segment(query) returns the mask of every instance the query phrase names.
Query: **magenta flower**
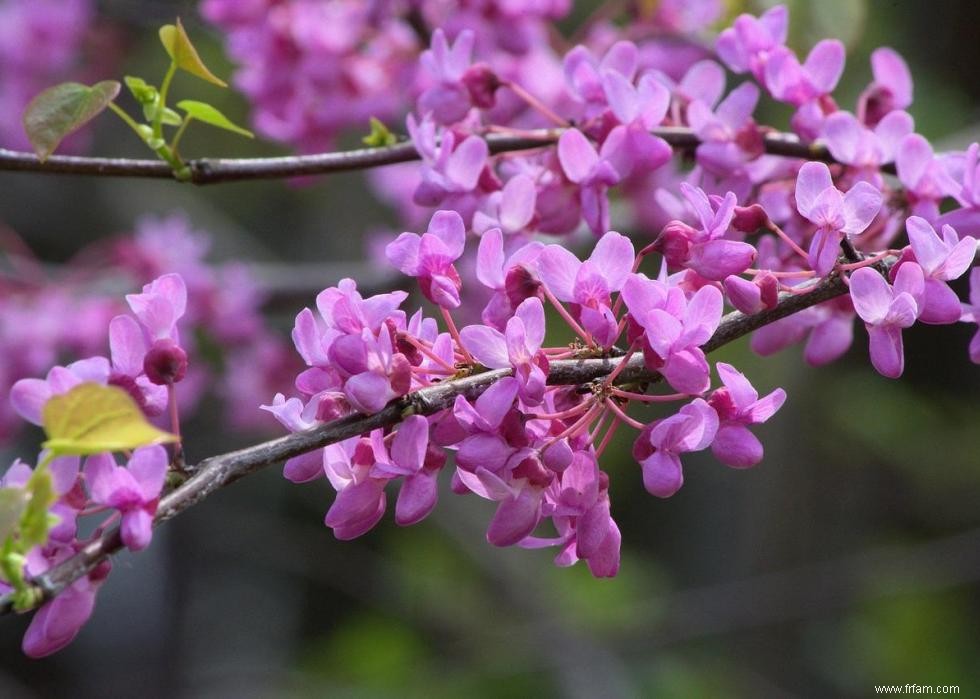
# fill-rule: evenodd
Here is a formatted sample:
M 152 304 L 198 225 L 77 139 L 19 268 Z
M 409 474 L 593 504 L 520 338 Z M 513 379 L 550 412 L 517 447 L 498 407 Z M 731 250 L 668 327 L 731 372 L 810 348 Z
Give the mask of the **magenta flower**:
M 435 80 L 436 84 L 424 91 L 419 97 L 418 106 L 421 113 L 431 113 L 438 123 L 449 125 L 461 120 L 465 117 L 471 106 L 468 90 L 463 82 L 464 75 L 470 66 L 475 37 L 474 31 L 468 30 L 461 31 L 451 46 L 440 27 L 433 32 L 430 49 L 423 52 L 419 58 L 421 65 Z
M 353 438 L 340 443 L 327 446 L 324 450 L 324 468 L 327 476 L 338 494 L 324 518 L 325 525 L 333 530 L 334 536 L 340 540 L 349 540 L 359 537 L 374 527 L 384 514 L 386 507 L 386 495 L 384 489 L 388 479 L 371 477 L 371 470 L 378 462 L 388 460 L 381 430 L 374 430 L 369 437 Z
M 484 323 L 499 330 L 504 330 L 507 321 L 522 302 L 538 293 L 540 283 L 531 270 L 544 247 L 542 243 L 535 241 L 522 246 L 505 259 L 503 235 L 499 229 L 492 229 L 485 232 L 481 238 L 477 255 L 476 277 L 481 283 L 494 292 L 483 311 L 481 317 Z
M 970 299 L 969 304 L 963 304 L 963 311 L 960 321 L 975 323 L 980 326 L 980 267 L 976 267 L 971 271 L 970 280 Z M 980 364 L 980 328 L 979 326 L 977 332 L 973 337 L 969 346 L 969 356 L 974 363 Z
M 942 239 L 926 220 L 917 216 L 907 218 L 906 226 L 914 259 L 922 269 L 925 279 L 924 295 L 919 309 L 918 318 L 921 322 L 932 324 L 948 324 L 960 320 L 961 304 L 956 294 L 946 282 L 959 278 L 973 263 L 977 248 L 977 240 L 969 236 L 960 239 L 956 231 L 949 225 L 942 226 Z M 900 262 L 898 269 L 905 264 Z
M 635 257 L 633 245 L 628 238 L 614 231 L 610 231 L 599 239 L 589 259 L 583 262 L 566 249 L 558 245 L 549 245 L 540 254 L 537 264 L 540 279 L 559 300 L 573 303 L 577 306 L 573 310 L 585 329 L 603 346 L 608 347 L 616 340 L 617 321 L 611 310 L 611 294 L 621 290 L 632 268 Z
M 422 180 L 414 194 L 414 202 L 421 206 L 437 206 L 447 201 L 459 202 L 458 197 L 466 195 L 475 190 L 489 155 L 488 147 L 485 140 L 477 136 L 469 136 L 458 143 L 454 131 L 445 131 L 438 137 L 433 121 L 424 118 L 419 124 L 410 114 L 407 119 L 407 127 L 415 146 L 423 161 Z
M 607 140 L 598 152 L 584 135 L 576 129 L 568 129 L 560 136 L 558 144 L 558 157 L 563 171 L 568 179 L 579 186 L 580 205 L 583 218 L 595 235 L 601 235 L 608 230 L 609 220 L 607 189 L 620 181 L 621 176 L 610 160 L 612 148 L 618 144 Z
M 723 199 L 717 198 L 715 205 L 703 190 L 682 182 L 679 187 L 698 217 L 701 226 L 699 230 L 679 221 L 672 221 L 665 226 L 655 244 L 671 268 L 685 267 L 693 270 L 706 279 L 719 281 L 733 274 L 739 274 L 751 265 L 756 255 L 755 247 L 747 243 L 724 238 L 730 227 L 737 201 L 734 193 L 728 192 Z
M 143 371 L 150 382 L 162 386 L 173 384 L 182 380 L 187 370 L 187 354 L 180 344 L 177 323 L 185 314 L 187 305 L 187 288 L 180 274 L 165 274 L 144 287 L 142 294 L 128 294 L 126 300 L 150 341 L 150 346 L 146 351 L 143 362 Z M 134 350 L 130 347 L 126 351 L 130 353 Z
M 618 73 L 630 82 L 634 78 L 638 64 L 638 51 L 636 45 L 628 41 L 619 41 L 611 46 L 599 62 L 590 50 L 580 44 L 567 53 L 563 61 L 563 67 L 566 84 L 572 96 L 587 106 L 586 116 L 592 116 L 607 106 L 607 96 L 603 86 L 603 75 L 610 71 Z
M 757 465 L 763 458 L 763 446 L 756 436 L 749 430 L 749 426 L 763 423 L 779 410 L 786 398 L 786 392 L 779 387 L 760 400 L 757 392 L 746 377 L 729 364 L 718 362 L 716 368 L 725 388 L 715 389 L 708 402 L 718 415 L 719 427 L 712 443 L 712 453 L 723 463 L 735 468 L 747 468 Z
M 704 353 L 700 348 L 713 334 L 721 320 L 723 301 L 720 291 L 714 286 L 702 286 L 688 302 L 679 288 L 668 288 L 661 282 L 650 280 L 641 275 L 632 274 L 624 285 L 622 295 L 632 319 L 641 331 L 644 355 L 649 368 L 660 372 L 675 390 L 692 395 L 700 394 L 710 386 L 709 368 Z
M 151 380 L 145 373 L 146 356 L 149 350 L 144 333 L 138 323 L 131 316 L 121 315 L 113 318 L 109 325 L 109 336 L 111 363 L 111 372 L 108 379 L 108 383 L 124 389 L 148 416 L 160 415 L 167 407 L 168 395 L 165 386 Z M 172 374 L 175 381 L 180 379 L 178 372 Z M 157 363 L 151 363 L 152 368 Z
M 882 203 L 882 195 L 874 186 L 865 182 L 857 182 L 846 194 L 835 188 L 828 166 L 819 162 L 808 162 L 803 165 L 798 173 L 795 195 L 797 207 L 800 214 L 817 226 L 808 251 L 810 265 L 818 275 L 825 276 L 832 270 L 839 253 L 839 245 L 844 235 L 855 235 L 865 230 L 877 215 Z
M 903 187 L 913 213 L 933 223 L 939 216 L 939 203 L 948 195 L 957 190 L 956 182 L 951 178 L 940 160 L 935 157 L 932 147 L 926 139 L 918 134 L 913 133 L 906 136 L 900 141 L 895 159 L 897 174 Z
M 634 458 L 641 464 L 644 485 L 648 492 L 660 498 L 670 497 L 678 491 L 684 483 L 680 454 L 702 450 L 708 447 L 714 439 L 719 427 L 719 419 L 713 408 L 702 399 L 698 398 L 681 408 L 677 414 L 650 424 L 640 433 L 633 447 Z
M 763 272 L 758 274 L 751 280 L 745 279 L 736 275 L 731 275 L 725 278 L 723 282 L 724 291 L 730 304 L 738 310 L 747 315 L 751 315 L 775 306 L 778 302 L 778 279 L 770 272 Z
M 765 85 L 775 99 L 799 107 L 809 102 L 820 99 L 833 92 L 842 74 L 845 60 L 845 49 L 843 44 L 836 40 L 822 40 L 815 45 L 801 66 L 794 52 L 784 46 L 779 46 L 770 53 L 764 69 Z
M 331 365 L 346 376 L 343 387 L 344 396 L 353 408 L 365 414 L 377 412 L 393 399 L 409 392 L 411 383 L 411 367 L 405 355 L 398 351 L 388 326 L 383 325 L 377 337 L 366 328 L 360 335 L 344 335 L 331 344 L 329 355 Z
M 548 369 L 548 361 L 541 348 L 545 335 L 545 319 L 543 306 L 538 298 L 532 297 L 527 299 L 518 306 L 513 317 L 508 320 L 504 333 L 483 325 L 470 325 L 459 331 L 464 346 L 480 363 L 489 368 L 513 368 L 515 377 L 519 380 L 519 394 L 523 402 L 530 406 L 539 405 L 543 399 Z
M 85 477 L 92 499 L 96 503 L 118 510 L 122 516 L 120 531 L 123 543 L 131 550 L 136 551 L 147 548 L 152 536 L 152 523 L 167 472 L 169 461 L 166 451 L 163 447 L 155 445 L 136 449 L 125 468 L 117 466 L 112 454 L 100 454 L 89 457 L 85 465 Z
M 512 235 L 525 231 L 533 219 L 535 211 L 536 189 L 534 180 L 526 174 L 518 174 L 507 181 L 502 190 L 492 193 L 486 198 L 485 211 L 478 211 L 474 214 L 473 223 L 474 232 L 481 235 L 493 228 L 497 228 L 506 235 Z
M 48 373 L 45 379 L 21 379 L 14 384 L 10 392 L 11 405 L 22 418 L 36 425 L 41 425 L 43 407 L 53 395 L 62 395 L 81 383 L 90 382 L 107 385 L 110 375 L 110 363 L 105 357 L 93 357 L 77 361 L 65 367 L 59 366 L 53 367 Z
M 856 312 L 864 321 L 869 334 L 871 361 L 876 370 L 886 377 L 897 378 L 902 374 L 904 366 L 902 330 L 913 325 L 919 313 L 924 293 L 924 277 L 922 268 L 916 263 L 908 262 L 901 265 L 892 286 L 876 271 L 867 267 L 856 270 L 850 277 L 850 295 Z
M 453 415 L 464 431 L 464 438 L 461 442 L 457 454 L 457 466 L 474 473 L 481 467 L 497 473 L 502 472 L 518 449 L 509 443 L 512 430 L 505 427 L 505 422 L 513 413 L 514 402 L 520 387 L 517 378 L 505 377 L 489 388 L 471 404 L 462 396 L 457 396 L 453 409 Z
M 448 309 L 457 308 L 460 304 L 459 292 L 461 287 L 459 275 L 453 264 L 464 252 L 466 230 L 462 219 L 456 211 L 438 211 L 431 218 L 427 232 L 420 236 L 414 233 L 403 233 L 386 247 L 386 256 L 390 263 L 406 275 L 418 278 L 423 293 L 431 302 Z
M 757 18 L 747 14 L 739 15 L 731 27 L 721 32 L 716 43 L 716 51 L 724 63 L 735 73 L 751 72 L 759 83 L 764 82 L 766 64 L 772 52 L 785 43 L 788 29 L 788 9 L 783 5 L 776 5 Z
M 40 607 L 31 620 L 22 642 L 22 651 L 29 657 L 37 659 L 50 655 L 62 649 L 72 641 L 93 613 L 97 590 L 107 574 L 107 566 L 102 570 L 98 570 L 78 580 L 51 600 Z M 31 574 L 38 574 L 44 571 L 36 570 Z
M 696 152 L 699 163 L 710 171 L 722 175 L 728 175 L 742 167 L 745 163 L 761 154 L 761 135 L 752 118 L 759 96 L 759 89 L 752 82 L 746 82 L 733 90 L 713 111 L 708 103 L 698 100 L 693 101 L 688 105 L 687 114 L 688 123 L 702 141 Z
M 602 146 L 602 153 L 621 177 L 656 169 L 668 161 L 673 153 L 670 146 L 659 137 L 653 135 L 649 132 L 663 121 L 670 103 L 670 92 L 653 74 L 645 74 L 636 86 L 621 73 L 614 70 L 607 70 L 602 73 L 602 83 L 611 111 L 619 124 L 611 130 Z
M 457 471 L 458 477 L 469 490 L 480 497 L 499 503 L 487 530 L 487 541 L 493 545 L 502 547 L 517 544 L 530 535 L 541 519 L 543 488 L 521 479 L 516 479 L 509 482 L 486 468 L 479 467 L 473 473 L 463 469 Z
M 913 102 L 913 81 L 906 63 L 898 53 L 887 47 L 881 47 L 872 52 L 871 59 L 872 72 L 874 80 L 859 97 L 858 108 L 858 118 L 871 129 L 876 126 L 884 116 L 894 110 L 904 110 Z
M 914 121 L 908 113 L 896 110 L 889 113 L 872 130 L 861 124 L 852 114 L 842 111 L 834 113 L 823 122 L 821 135 L 830 152 L 836 160 L 856 168 L 856 175 L 880 188 L 882 184 L 880 172 L 881 166 L 894 161 L 900 144 L 904 138 L 914 131 Z
M 668 87 L 674 99 L 683 107 L 696 100 L 702 102 L 710 108 L 716 104 L 724 91 L 726 81 L 724 68 L 715 61 L 706 59 L 697 62 L 690 66 L 679 81 L 675 82 L 669 75 L 659 71 L 652 71 L 659 81 Z
M 980 144 L 972 143 L 964 153 L 947 156 L 945 163 L 951 176 L 956 184 L 950 193 L 962 207 L 944 214 L 935 221 L 936 225 L 950 225 L 960 231 L 980 234 L 980 156 Z

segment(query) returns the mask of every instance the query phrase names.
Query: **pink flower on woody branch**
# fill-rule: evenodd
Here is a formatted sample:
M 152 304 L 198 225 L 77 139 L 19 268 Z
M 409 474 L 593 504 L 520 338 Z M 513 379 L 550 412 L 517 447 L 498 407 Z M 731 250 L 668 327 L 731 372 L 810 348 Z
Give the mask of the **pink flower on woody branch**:
M 463 81 L 464 76 L 470 66 L 475 38 L 474 32 L 470 30 L 461 31 L 451 46 L 442 29 L 436 29 L 432 36 L 431 47 L 420 55 L 419 60 L 422 66 L 437 83 L 425 91 L 419 96 L 418 105 L 420 113 L 431 113 L 438 123 L 449 125 L 461 120 L 465 117 L 471 106 L 469 93 Z
M 118 510 L 122 516 L 120 532 L 123 543 L 131 550 L 136 551 L 146 548 L 152 538 L 152 523 L 167 472 L 169 460 L 165 448 L 158 446 L 136 448 L 126 467 L 118 467 L 112 454 L 100 454 L 89 457 L 86 462 L 84 472 L 93 502 Z
M 864 126 L 851 113 L 840 111 L 829 116 L 823 123 L 821 135 L 834 159 L 853 167 L 852 175 L 857 178 L 864 179 L 880 188 L 883 182 L 880 172 L 881 166 L 894 161 L 902 140 L 914 131 L 914 121 L 910 115 L 903 111 L 894 111 L 885 116 L 872 130 Z
M 875 127 L 885 115 L 894 110 L 903 110 L 910 106 L 913 100 L 913 81 L 906 63 L 898 53 L 887 47 L 881 47 L 872 52 L 871 59 L 872 72 L 874 80 L 859 97 L 857 114 L 860 120 L 870 128 Z
M 466 230 L 462 219 L 456 211 L 438 211 L 431 218 L 427 232 L 421 235 L 405 232 L 386 247 L 386 256 L 390 263 L 406 275 L 418 278 L 423 294 L 432 302 L 444 308 L 455 309 L 460 305 L 459 293 L 461 286 L 459 275 L 453 264 L 464 252 Z
M 913 325 L 919 313 L 924 293 L 924 277 L 922 268 L 917 263 L 907 262 L 900 267 L 892 287 L 877 271 L 866 267 L 857 270 L 850 276 L 850 293 L 855 310 L 864 322 L 869 334 L 871 362 L 878 372 L 889 378 L 897 378 L 903 373 L 904 361 L 902 330 Z
M 699 219 L 701 229 L 696 229 L 680 221 L 671 221 L 666 225 L 655 243 L 655 248 L 662 253 L 668 265 L 675 269 L 681 267 L 691 269 L 707 280 L 720 281 L 733 274 L 739 274 L 751 265 L 756 256 L 756 249 L 748 243 L 725 239 L 734 215 L 736 204 L 735 194 L 729 191 L 723 199 L 715 197 L 713 202 L 703 190 L 682 182 L 679 187 Z
M 910 242 L 911 256 L 907 248 L 902 259 L 892 270 L 893 279 L 910 258 L 922 268 L 925 280 L 924 294 L 919 309 L 918 320 L 930 324 L 947 324 L 957 322 L 961 314 L 961 304 L 956 294 L 947 283 L 962 276 L 973 263 L 977 248 L 977 240 L 969 236 L 960 239 L 956 231 L 949 224 L 942 227 L 942 239 L 925 219 L 915 216 L 907 218 L 906 227 Z
M 423 161 L 422 179 L 413 196 L 414 202 L 421 206 L 437 206 L 448 201 L 465 204 L 461 199 L 476 189 L 489 155 L 488 147 L 485 140 L 477 136 L 468 136 L 457 144 L 457 138 L 454 132 L 448 130 L 437 136 L 435 125 L 430 118 L 425 118 L 419 123 L 410 114 L 407 118 L 407 127 L 416 148 Z
M 470 325 L 459 331 L 464 346 L 480 363 L 489 368 L 513 368 L 515 376 L 519 382 L 519 393 L 521 400 L 529 406 L 539 405 L 543 399 L 548 370 L 548 361 L 541 348 L 545 335 L 545 318 L 543 306 L 538 298 L 532 296 L 519 305 L 513 317 L 508 320 L 504 334 L 493 328 L 481 325 Z
M 536 188 L 534 181 L 529 175 L 519 174 L 509 179 L 502 189 L 487 196 L 485 210 L 475 212 L 473 220 L 473 231 L 481 235 L 490 230 L 496 228 L 506 235 L 513 235 L 523 232 L 531 222 L 535 214 Z
M 826 276 L 833 268 L 839 254 L 841 241 L 844 235 L 855 235 L 865 230 L 878 214 L 882 201 L 882 193 L 868 182 L 858 182 L 846 194 L 835 188 L 828 166 L 819 162 L 808 162 L 801 167 L 797 179 L 795 197 L 799 213 L 818 227 L 809 247 L 809 262 L 813 270 L 820 276 Z
M 752 118 L 759 96 L 759 89 L 752 82 L 745 82 L 733 90 L 713 111 L 708 103 L 696 99 L 688 105 L 687 114 L 688 123 L 702 142 L 696 150 L 698 162 L 708 170 L 720 175 L 729 175 L 763 152 L 762 134 Z
M 722 31 L 716 42 L 716 49 L 720 58 L 731 70 L 737 73 L 751 72 L 758 82 L 764 82 L 765 68 L 772 52 L 785 43 L 788 29 L 788 11 L 785 5 L 776 5 L 757 18 L 747 14 L 739 15 L 731 27 Z
M 633 245 L 628 238 L 614 231 L 609 231 L 599 239 L 589 259 L 583 262 L 565 248 L 558 245 L 548 245 L 537 259 L 538 276 L 557 299 L 575 304 L 574 311 L 585 330 L 589 332 L 600 345 L 608 348 L 616 339 L 617 321 L 611 310 L 611 294 L 621 290 L 632 268 L 635 258 Z
M 940 215 L 939 208 L 940 202 L 957 188 L 956 182 L 952 179 L 926 139 L 920 135 L 914 133 L 906 136 L 900 141 L 895 159 L 897 175 L 904 188 L 904 193 L 911 207 L 912 213 L 934 223 Z
M 702 286 L 688 301 L 682 290 L 676 287 L 670 288 L 660 281 L 649 280 L 642 275 L 632 274 L 624 285 L 622 295 L 634 325 L 629 335 L 632 341 L 641 341 L 646 364 L 652 370 L 659 371 L 675 390 L 697 396 L 710 386 L 709 367 L 703 351 L 699 348 L 712 336 L 720 323 L 723 307 L 722 293 L 714 286 Z
M 608 134 L 602 148 L 603 154 L 622 177 L 654 170 L 668 161 L 673 153 L 670 146 L 661 138 L 649 132 L 662 123 L 669 107 L 671 93 L 652 73 L 643 75 L 636 86 L 619 72 L 608 70 L 603 73 L 602 83 L 612 113 L 619 122 Z
M 956 184 L 950 193 L 962 207 L 943 214 L 936 220 L 936 225 L 950 225 L 963 233 L 980 235 L 980 144 L 972 143 L 963 154 L 962 152 L 945 157 L 945 164 L 950 175 Z
M 64 367 L 60 366 L 53 367 L 43 379 L 28 378 L 17 381 L 11 389 L 10 396 L 11 405 L 22 418 L 36 425 L 41 425 L 43 407 L 52 396 L 65 394 L 80 383 L 91 382 L 107 385 L 110 374 L 110 363 L 105 357 L 92 357 L 87 359 L 76 361 Z
M 111 362 L 111 371 L 108 382 L 127 391 L 148 416 L 160 415 L 167 407 L 168 396 L 166 387 L 150 380 L 145 371 L 146 359 L 149 349 L 144 332 L 139 325 L 132 317 L 125 315 L 118 315 L 111 320 L 109 326 L 109 338 Z
M 165 274 L 144 287 L 142 294 L 128 294 L 126 299 L 131 309 L 146 333 L 151 344 L 144 357 L 144 372 L 151 382 L 158 385 L 166 385 L 178 382 L 184 377 L 187 367 L 187 354 L 180 344 L 177 323 L 185 314 L 187 303 L 187 290 L 183 278 L 177 274 Z
M 586 117 L 595 116 L 608 105 L 606 92 L 603 85 L 603 76 L 611 71 L 620 74 L 628 81 L 632 81 L 636 73 L 638 64 L 638 50 L 634 43 L 627 41 L 619 41 L 610 46 L 600 62 L 587 47 L 579 45 L 567 53 L 563 61 L 563 67 L 567 88 L 574 98 L 586 105 Z
M 579 186 L 580 205 L 583 218 L 595 235 L 602 235 L 609 228 L 609 204 L 607 194 L 608 187 L 620 182 L 621 176 L 610 160 L 613 148 L 619 146 L 607 139 L 598 152 L 581 132 L 576 129 L 568 129 L 560 136 L 558 144 L 558 157 L 563 171 L 568 179 Z
M 684 483 L 680 454 L 702 450 L 708 447 L 714 439 L 719 425 L 718 416 L 712 407 L 702 399 L 698 398 L 682 407 L 677 414 L 650 424 L 640 433 L 633 447 L 634 458 L 641 464 L 644 485 L 648 492 L 660 498 L 670 497 L 678 491 Z
M 505 258 L 503 235 L 499 229 L 492 229 L 484 232 L 479 244 L 477 255 L 476 278 L 485 286 L 493 291 L 492 295 L 481 315 L 483 322 L 499 330 L 503 330 L 516 309 L 525 299 L 535 296 L 539 293 L 540 282 L 532 270 L 536 265 L 537 258 L 545 246 L 537 240 L 522 246 Z
M 719 417 L 719 427 L 712 444 L 712 453 L 723 463 L 735 468 L 748 468 L 756 465 L 763 459 L 763 446 L 757 437 L 749 430 L 749 426 L 764 423 L 778 411 L 786 399 L 786 392 L 779 387 L 763 398 L 759 398 L 758 393 L 746 377 L 729 364 L 718 362 L 716 368 L 725 387 L 714 390 L 708 401 Z
M 845 49 L 843 44 L 836 40 L 822 40 L 815 45 L 802 65 L 793 51 L 783 46 L 778 47 L 770 53 L 764 71 L 765 85 L 775 99 L 799 107 L 806 103 L 826 97 L 835 89 L 843 71 L 845 59 Z

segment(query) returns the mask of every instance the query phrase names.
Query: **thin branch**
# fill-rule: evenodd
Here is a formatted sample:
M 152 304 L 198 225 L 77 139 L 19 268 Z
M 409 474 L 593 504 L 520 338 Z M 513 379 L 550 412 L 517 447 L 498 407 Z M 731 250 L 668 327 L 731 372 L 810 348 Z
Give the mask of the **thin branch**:
M 419 160 L 420 156 L 410 140 L 392 146 L 308 155 L 261 158 L 200 158 L 186 161 L 191 173 L 190 182 L 197 185 L 236 181 L 298 177 L 364 169 Z M 0 171 L 12 171 L 116 177 L 133 177 L 174 179 L 173 169 L 161 160 L 86 157 L 54 155 L 42 162 L 32 153 L 0 149 Z M 792 134 L 772 132 L 764 135 L 764 149 L 768 154 L 830 162 L 835 162 L 824 146 L 804 143 Z M 485 138 L 492 153 L 511 152 L 547 146 L 556 142 L 564 129 L 541 129 L 518 136 L 490 133 Z M 653 134 L 662 138 L 673 147 L 687 150 L 695 148 L 701 142 L 691 129 L 680 127 L 661 127 L 652 130 Z
M 508 368 L 484 372 L 422 389 L 393 401 L 379 412 L 372 415 L 351 415 L 310 430 L 296 433 L 240 450 L 212 457 L 187 468 L 192 477 L 160 500 L 154 524 L 165 522 L 205 499 L 217 490 L 265 467 L 314 450 L 376 429 L 394 426 L 411 414 L 430 415 L 451 407 L 458 395 L 473 400 L 497 381 L 511 373 Z M 812 289 L 806 293 L 785 294 L 774 308 L 749 316 L 736 311 L 725 316 L 715 333 L 703 347 L 705 351 L 712 351 L 759 328 L 802 310 L 846 293 L 847 287 L 841 277 L 835 275 L 827 279 L 811 283 Z M 32 580 L 32 585 L 49 600 L 122 547 L 119 530 L 115 528 L 86 546 L 71 558 Z M 622 361 L 617 358 L 591 358 L 585 359 L 556 360 L 550 363 L 548 383 L 554 385 L 584 385 L 608 375 Z M 634 355 L 627 358 L 627 367 L 618 373 L 617 384 L 660 381 L 661 376 L 645 368 L 643 355 Z M 12 612 L 12 597 L 8 595 L 0 598 L 0 614 Z M 885 274 L 897 259 L 891 258 L 877 266 Z

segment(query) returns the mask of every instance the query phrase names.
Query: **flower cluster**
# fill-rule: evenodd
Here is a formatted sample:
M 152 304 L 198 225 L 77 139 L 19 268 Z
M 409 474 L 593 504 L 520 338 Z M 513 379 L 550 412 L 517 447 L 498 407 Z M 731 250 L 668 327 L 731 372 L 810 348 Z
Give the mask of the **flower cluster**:
M 260 311 L 265 298 L 248 268 L 238 263 L 215 265 L 205 261 L 210 239 L 204 234 L 193 230 L 183 215 L 164 218 L 147 217 L 139 221 L 132 236 L 122 237 L 81 252 L 61 277 L 52 280 L 13 236 L 8 240 L 9 272 L 0 277 L 0 351 L 6 358 L 0 365 L 0 393 L 7 396 L 17 380 L 42 374 L 65 357 L 93 356 L 105 350 L 105 328 L 109 327 L 114 370 L 119 384 L 129 383 L 125 376 L 145 386 L 149 381 L 143 369 L 143 351 L 154 349 L 161 368 L 167 371 L 165 359 L 175 359 L 174 371 L 186 371 L 179 402 L 185 416 L 195 409 L 207 385 L 218 383 L 214 391 L 226 401 L 228 425 L 240 430 L 269 426 L 253 408 L 296 366 L 282 340 L 271 332 Z M 123 309 L 114 290 L 138 289 L 149 280 L 178 272 L 186 285 L 186 307 L 178 328 L 158 327 L 145 341 L 131 317 L 116 317 Z M 0 443 L 10 442 L 23 424 L 7 401 L 0 404 Z M 167 401 L 159 386 L 139 394 L 150 414 L 158 414 Z M 202 360 L 192 362 L 188 370 L 183 357 L 174 357 L 165 346 L 176 338 L 179 329 L 182 351 Z M 151 322 L 162 322 L 155 308 L 144 307 L 139 311 Z M 207 363 L 203 357 L 221 352 L 220 366 Z

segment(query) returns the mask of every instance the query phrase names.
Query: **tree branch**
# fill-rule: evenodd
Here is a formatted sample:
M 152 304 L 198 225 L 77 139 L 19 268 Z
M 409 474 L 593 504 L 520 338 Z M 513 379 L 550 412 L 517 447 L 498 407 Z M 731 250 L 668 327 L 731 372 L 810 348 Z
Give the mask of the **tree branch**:
M 205 499 L 217 490 L 265 467 L 313 450 L 380 428 L 391 427 L 412 414 L 430 415 L 451 407 L 457 396 L 474 399 L 495 382 L 512 372 L 508 369 L 488 371 L 425 388 L 393 401 L 378 413 L 371 415 L 352 415 L 304 432 L 299 432 L 243 449 L 209 458 L 187 469 L 193 474 L 190 479 L 161 499 L 153 525 L 163 523 Z M 807 293 L 784 294 L 774 308 L 749 316 L 736 311 L 725 316 L 714 334 L 702 348 L 708 353 L 759 328 L 812 306 L 846 293 L 847 287 L 841 276 L 834 276 L 810 283 L 811 289 Z M 122 547 L 118 527 L 90 543 L 71 558 L 32 580 L 32 584 L 42 595 L 41 601 L 50 599 Z M 552 361 L 547 382 L 552 385 L 568 385 L 585 384 L 608 375 L 621 360 L 617 358 L 589 358 Z M 633 355 L 616 380 L 616 384 L 657 381 L 662 377 L 646 368 L 641 355 Z M 0 614 L 12 612 L 12 597 L 0 597 Z M 885 274 L 897 259 L 891 258 L 876 267 Z
M 364 169 L 419 160 L 420 156 L 410 140 L 392 146 L 360 149 L 310 155 L 261 158 L 200 158 L 186 161 L 191 173 L 190 182 L 198 185 L 236 181 L 298 177 Z M 159 160 L 52 155 L 42 163 L 31 153 L 0 149 L 0 171 L 11 171 L 115 177 L 132 177 L 174 179 L 173 171 L 168 164 Z M 768 154 L 831 162 L 835 161 L 824 146 L 804 143 L 792 134 L 771 132 L 764 135 L 764 150 Z M 551 145 L 562 135 L 563 129 L 540 129 L 521 136 L 489 134 L 485 138 L 492 153 L 511 152 Z M 673 147 L 686 150 L 694 149 L 701 142 L 691 129 L 682 127 L 660 127 L 652 130 L 653 134 L 662 138 Z

